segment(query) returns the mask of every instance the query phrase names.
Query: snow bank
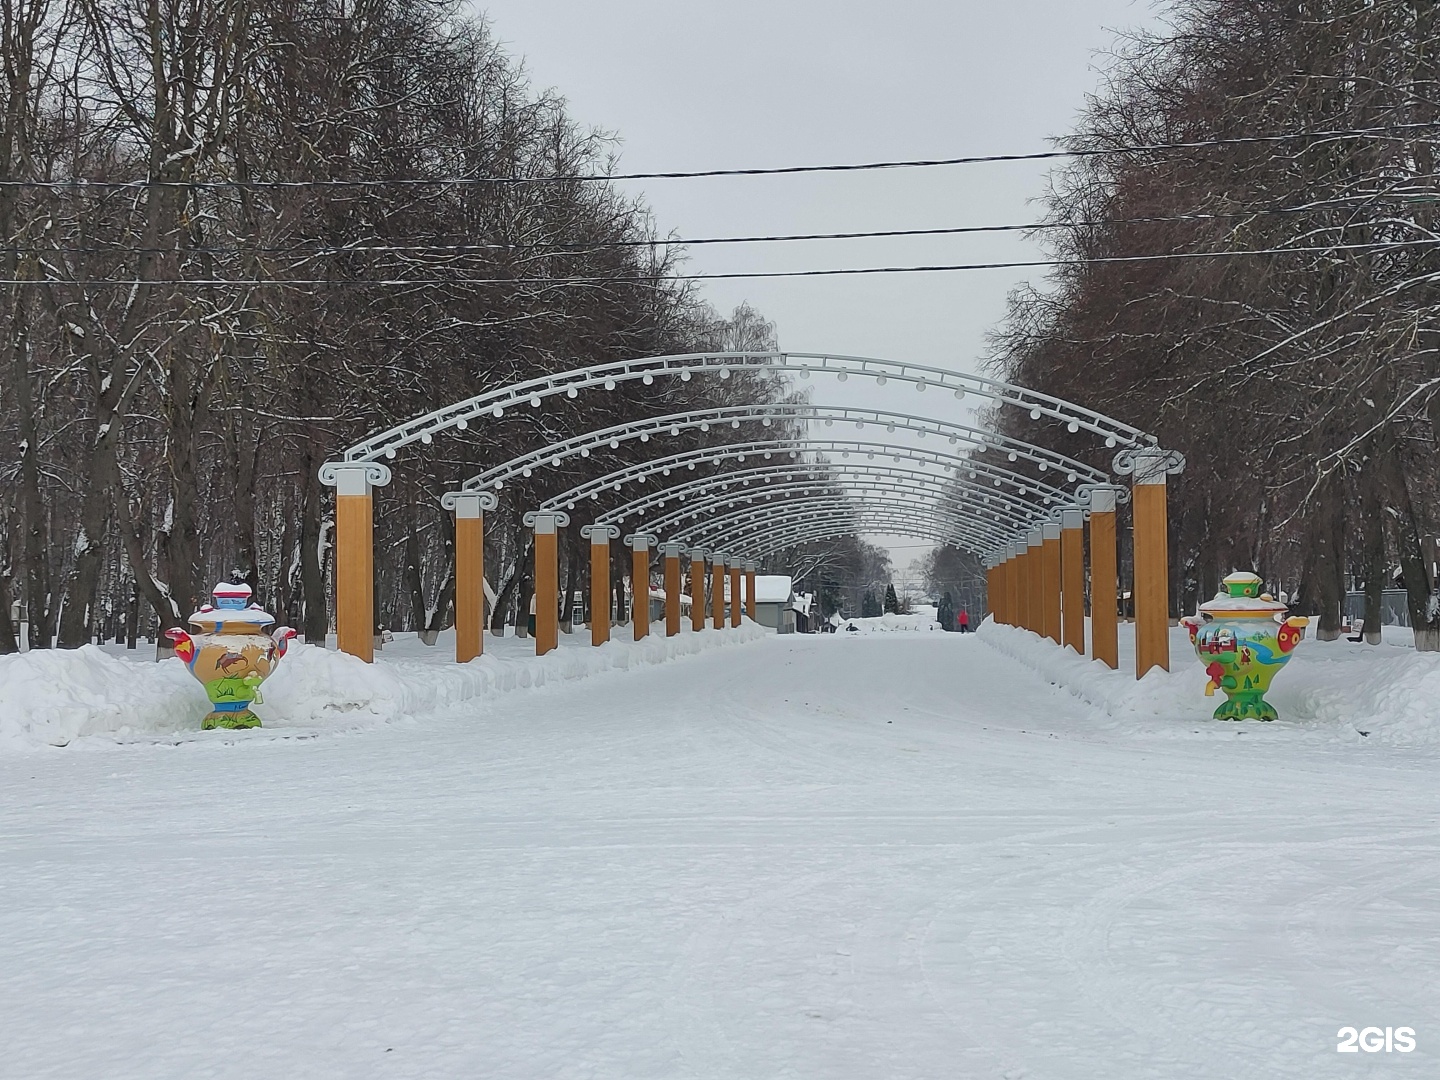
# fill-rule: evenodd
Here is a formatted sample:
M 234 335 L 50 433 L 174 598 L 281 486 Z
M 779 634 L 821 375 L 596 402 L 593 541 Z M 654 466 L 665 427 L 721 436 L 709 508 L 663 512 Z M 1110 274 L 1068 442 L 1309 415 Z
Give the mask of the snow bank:
M 1032 669 L 1053 684 L 1094 707 L 1098 724 L 1112 728 L 1189 737 L 1245 732 L 1291 738 L 1298 732 L 1318 738 L 1348 741 L 1369 738 L 1396 744 L 1440 744 L 1440 654 L 1416 653 L 1413 648 L 1392 644 L 1369 646 L 1345 641 L 1317 642 L 1307 636 L 1266 696 L 1281 714 L 1275 723 L 1215 721 L 1211 715 L 1220 698 L 1203 696 L 1207 678 L 1196 658 L 1184 628 L 1171 628 L 1171 672 L 1153 670 L 1140 680 L 1134 678 L 1134 624 L 1120 626 L 1120 667 L 1116 672 L 1025 630 L 997 625 L 988 618 L 977 631 L 981 641 Z
M 264 702 L 255 708 L 266 726 L 254 732 L 226 732 L 226 738 L 271 738 L 278 732 L 298 733 L 343 730 L 408 720 L 466 702 L 666 661 L 706 650 L 774 636 L 768 629 L 746 620 L 740 628 L 685 633 L 670 639 L 655 634 L 641 642 L 614 640 L 599 649 L 588 646 L 588 635 L 562 636 L 561 647 L 545 657 L 534 657 L 532 639 L 486 639 L 486 654 L 464 666 L 453 663 L 453 636 L 428 649 L 406 634 L 373 664 L 317 646 L 293 643 L 283 663 L 262 689 Z M 89 646 L 73 651 L 43 650 L 0 657 L 0 754 L 45 745 L 62 746 L 84 736 L 109 735 L 123 739 L 195 732 L 209 707 L 203 691 L 177 658 L 157 663 Z
M 842 633 L 854 632 L 867 633 L 908 631 L 915 632 L 940 631 L 940 627 L 935 618 L 933 607 L 908 615 L 888 614 L 876 617 L 845 619 L 837 629 Z

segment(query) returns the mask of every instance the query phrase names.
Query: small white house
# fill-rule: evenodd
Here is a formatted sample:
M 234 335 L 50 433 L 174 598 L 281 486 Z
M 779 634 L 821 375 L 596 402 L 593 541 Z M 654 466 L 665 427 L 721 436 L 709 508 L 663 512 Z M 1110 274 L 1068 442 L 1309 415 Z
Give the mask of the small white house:
M 755 580 L 756 602 L 756 621 L 762 625 L 776 629 L 779 634 L 794 634 L 796 627 L 795 599 L 792 578 L 786 575 L 758 575 Z

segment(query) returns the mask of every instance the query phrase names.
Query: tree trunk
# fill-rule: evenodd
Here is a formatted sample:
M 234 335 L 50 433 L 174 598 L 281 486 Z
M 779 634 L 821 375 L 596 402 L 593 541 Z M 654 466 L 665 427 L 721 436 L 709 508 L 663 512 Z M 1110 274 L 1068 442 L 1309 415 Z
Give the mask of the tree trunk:
M 1322 485 L 1318 502 L 1312 513 L 1315 550 L 1313 588 L 1319 615 L 1316 638 L 1321 641 L 1334 641 L 1341 635 L 1341 611 L 1344 595 L 1344 546 L 1345 524 L 1343 488 L 1343 474 L 1335 472 Z
M 7 569 L 0 569 L 0 654 L 10 654 L 19 652 L 19 644 L 11 613 L 12 607 L 12 573 Z
M 566 634 L 573 634 L 573 613 L 574 607 L 573 598 L 579 585 L 579 574 L 581 559 L 578 528 L 570 528 L 567 537 L 566 550 L 568 563 L 566 577 L 566 583 L 560 615 L 560 630 Z
M 1383 460 L 1387 493 L 1394 512 L 1395 541 L 1407 596 L 1407 604 L 1417 652 L 1440 652 L 1440 611 L 1430 574 L 1430 566 L 1436 556 L 1434 551 L 1425 551 L 1422 546 L 1423 533 L 1412 502 L 1402 466 L 1394 447 L 1387 447 Z
M 1362 519 L 1361 523 L 1365 597 L 1363 631 L 1364 641 L 1377 646 L 1382 641 L 1383 596 L 1387 574 L 1386 550 L 1384 530 L 1384 514 L 1378 482 L 1362 475 L 1360 486 L 1362 502 Z

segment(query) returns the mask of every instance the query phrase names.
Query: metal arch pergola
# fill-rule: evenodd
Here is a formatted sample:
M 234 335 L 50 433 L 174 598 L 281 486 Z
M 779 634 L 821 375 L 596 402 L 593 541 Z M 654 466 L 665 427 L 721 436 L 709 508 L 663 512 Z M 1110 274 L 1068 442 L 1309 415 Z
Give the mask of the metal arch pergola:
M 584 390 L 614 390 L 622 383 L 638 382 L 647 386 L 664 377 L 689 381 L 697 375 L 728 379 L 732 373 L 793 374 L 804 380 L 817 375 L 833 375 L 841 382 L 853 377 L 870 379 L 880 386 L 891 380 L 912 385 L 920 393 L 932 388 L 962 398 L 972 394 L 1000 405 L 1025 410 L 1035 421 L 1046 417 L 1065 423 L 1071 432 L 1086 430 L 1103 438 L 1107 447 L 1142 447 L 1156 443 L 1155 437 L 1099 412 L 1007 382 L 931 366 L 878 358 L 817 353 L 755 352 L 716 352 L 666 355 L 590 365 L 514 383 L 458 401 L 366 438 L 343 452 L 344 463 L 369 462 L 396 456 L 399 449 L 416 442 L 427 443 L 443 431 L 465 431 L 470 423 L 487 417 L 502 418 L 508 410 L 524 406 L 540 408 L 546 399 L 562 394 L 573 400 Z
M 854 522 L 858 531 L 869 531 L 867 523 L 874 521 L 877 514 L 887 513 L 892 521 L 928 522 L 936 529 L 943 529 L 949 541 L 963 546 L 995 542 L 995 533 L 991 530 L 964 524 L 942 509 L 931 509 L 896 498 L 864 500 L 842 510 L 813 502 L 797 504 L 792 508 L 769 517 L 737 517 L 728 524 L 733 533 L 707 529 L 677 540 L 690 550 L 719 551 L 728 559 L 757 560 L 780 549 L 779 538 L 787 530 L 817 523 Z M 907 534 L 907 530 L 900 530 L 898 534 Z
M 566 458 L 673 431 L 728 425 L 732 432 L 749 423 L 834 427 L 837 423 L 938 436 L 977 452 L 997 451 L 1023 468 L 1013 471 L 960 454 L 959 478 L 933 478 L 950 486 L 944 501 L 930 511 L 955 538 L 988 557 L 993 587 L 1028 580 L 1023 592 L 1035 601 L 1027 620 L 1010 610 L 996 615 L 1061 640 L 1058 609 L 1065 595 L 1065 642 L 1071 645 L 1070 621 L 1080 593 L 1061 582 L 1059 550 L 1077 552 L 1083 580 L 1083 510 L 1091 514 L 1097 657 L 1115 666 L 1114 643 L 1102 648 L 1103 613 L 1114 590 L 1114 513 L 1118 493 L 1106 473 L 1037 443 L 914 413 L 832 406 L 756 404 L 683 412 L 615 426 L 566 439 L 473 477 L 443 500 L 456 513 L 457 659 L 466 660 L 480 651 L 478 604 L 462 615 L 461 593 L 481 592 L 483 540 L 480 519 L 509 481 Z M 369 660 L 373 595 L 372 488 L 389 482 L 388 460 L 400 449 L 522 406 L 541 407 L 547 398 L 670 378 L 793 375 L 803 380 L 820 374 L 904 383 L 920 392 L 935 389 L 963 397 L 973 393 L 997 406 L 1024 410 L 1032 420 L 1062 422 L 1070 432 L 1089 431 L 1117 452 L 1113 470 L 1133 478 L 1138 673 L 1168 663 L 1164 479 L 1183 468 L 1183 457 L 1156 447 L 1156 438 L 1111 417 L 1013 384 L 905 362 L 829 354 L 773 353 L 694 353 L 608 362 L 516 383 L 479 394 L 367 438 L 321 468 L 322 481 L 336 487 L 336 619 L 342 648 Z M 559 590 L 554 578 L 555 531 L 568 517 L 552 499 L 524 517 L 536 527 L 536 595 Z M 638 474 L 632 465 L 571 491 L 596 502 L 634 477 L 669 476 L 663 468 Z M 615 511 L 607 511 L 592 528 L 592 567 L 604 540 L 607 559 Z M 734 460 L 720 446 L 695 451 L 682 468 Z M 782 441 L 793 460 L 808 450 L 810 439 L 798 434 Z M 1037 484 L 1034 472 L 1057 470 L 1069 486 Z M 1045 517 L 1047 501 L 1060 517 L 1024 532 L 1023 526 Z M 536 633 L 537 652 L 554 647 L 553 635 Z M 750 527 L 760 545 L 766 529 L 763 520 Z M 1001 490 L 997 494 L 975 482 L 983 475 Z M 756 391 L 767 394 L 775 382 L 762 379 Z M 1082 540 L 1063 545 L 1059 537 L 1074 534 Z M 1018 496 L 1039 494 L 1040 506 Z M 740 518 L 729 515 L 716 521 L 739 524 Z M 772 516 L 770 535 L 782 524 Z
M 952 507 L 924 502 L 912 491 L 869 490 L 860 494 L 843 507 L 835 507 L 834 501 L 818 496 L 798 496 L 780 507 L 745 507 L 717 518 L 675 532 L 672 538 L 686 545 L 712 550 L 717 548 L 742 557 L 750 555 L 746 544 L 755 540 L 751 533 L 812 517 L 832 507 L 841 515 L 876 507 L 927 513 L 954 523 L 956 532 L 963 532 L 972 543 L 986 544 L 989 551 L 1003 541 L 1003 537 L 1014 535 L 1014 530 L 978 519 L 967 520 L 956 515 Z
M 698 529 L 724 528 L 742 517 L 771 515 L 788 510 L 793 503 L 835 505 L 838 499 L 832 489 L 818 488 L 814 481 L 781 485 L 768 492 L 762 490 L 724 493 L 637 526 L 634 531 L 648 535 L 669 535 L 682 540 L 692 537 Z M 897 480 L 889 484 L 878 480 L 854 485 L 839 500 L 841 505 L 871 496 L 902 496 L 922 498 L 956 516 L 971 512 L 971 507 L 952 498 L 942 484 L 904 483 Z M 1036 520 L 998 509 L 986 522 L 985 533 L 994 524 L 996 546 L 1006 538 L 1041 523 Z M 777 499 L 783 500 L 779 507 L 765 504 Z M 735 513 L 719 513 L 742 504 Z M 703 518 L 701 522 L 685 524 L 691 518 Z
M 996 507 L 1009 516 L 1027 520 L 1043 512 L 1044 507 L 1074 496 L 1059 489 L 1017 487 L 1017 494 L 1008 493 L 996 483 L 993 487 L 965 477 L 931 473 L 903 464 L 866 462 L 828 473 L 822 464 L 783 463 L 710 475 L 644 495 L 596 516 L 595 521 L 619 524 L 632 517 L 660 509 L 673 502 L 683 502 L 695 512 L 737 494 L 763 494 L 777 483 L 800 483 L 806 481 L 842 486 L 856 479 L 893 478 L 901 480 L 921 480 L 942 491 L 951 489 L 971 495 L 976 506 Z M 1036 504 L 1021 497 L 1030 492 L 1041 495 L 1043 502 Z
M 956 456 L 909 454 L 895 448 L 870 453 L 865 460 L 836 462 L 832 460 L 805 461 L 787 456 L 742 468 L 707 474 L 690 481 L 646 493 L 621 506 L 601 512 L 597 520 L 620 521 L 630 515 L 716 485 L 724 488 L 734 484 L 745 485 L 772 475 L 822 473 L 840 482 L 845 475 L 869 474 L 882 469 L 930 475 L 913 463 L 946 469 L 952 482 L 968 483 L 1012 502 L 1036 505 L 1018 497 L 1034 493 L 1045 504 L 1076 501 L 1077 491 L 1062 489 L 1013 472 Z M 587 497 L 597 501 L 606 491 L 619 491 L 627 481 L 618 478 L 588 484 L 545 501 L 541 510 L 573 509 Z M 679 467 L 691 472 L 696 464 L 719 464 L 725 461 L 745 462 L 759 456 L 752 453 L 730 454 L 706 451 L 691 460 L 666 467 L 666 474 Z M 983 476 L 990 486 L 978 483 Z
M 611 426 L 580 434 L 512 459 L 465 480 L 459 492 L 500 491 L 515 477 L 528 477 L 541 467 L 554 467 L 575 456 L 588 457 L 596 450 L 618 447 L 636 440 L 647 443 L 657 436 L 691 430 L 705 432 L 728 425 L 733 431 L 755 421 L 768 428 L 779 422 L 816 422 L 827 428 L 840 424 L 852 424 L 857 431 L 877 426 L 890 435 L 900 430 L 913 432 L 921 438 L 935 436 L 980 450 L 993 449 L 1005 453 L 1010 461 L 1026 460 L 1042 471 L 1058 470 L 1071 482 L 1107 483 L 1110 477 L 1092 466 L 1038 445 L 941 418 L 876 409 L 840 406 L 765 403 L 685 411 Z
M 845 464 L 853 454 L 862 455 L 865 462 L 886 459 L 899 463 L 906 461 L 922 463 L 964 474 L 975 480 L 980 475 L 1006 483 L 1038 484 L 1034 477 L 972 458 L 967 453 L 928 449 L 905 444 L 852 439 L 811 440 L 801 445 L 789 438 L 718 444 L 624 466 L 585 482 L 543 502 L 541 510 L 574 509 L 583 501 L 595 500 L 608 491 L 617 491 L 629 484 L 642 482 L 654 476 L 668 476 L 677 470 L 694 471 L 699 465 L 742 464 L 754 459 L 797 467 L 829 468 L 842 473 L 852 466 Z M 1088 484 L 1075 488 L 1075 497 L 1084 505 Z M 814 458 L 801 458 L 807 453 Z

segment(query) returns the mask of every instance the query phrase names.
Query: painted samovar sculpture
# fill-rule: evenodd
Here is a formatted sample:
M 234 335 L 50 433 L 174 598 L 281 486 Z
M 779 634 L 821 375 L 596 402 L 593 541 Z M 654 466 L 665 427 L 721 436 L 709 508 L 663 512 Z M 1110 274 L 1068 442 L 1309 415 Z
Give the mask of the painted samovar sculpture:
M 1284 617 L 1288 607 L 1261 591 L 1262 580 L 1254 573 L 1236 572 L 1224 579 L 1224 588 L 1210 601 L 1199 606 L 1200 615 L 1182 619 L 1199 658 L 1210 677 L 1205 692 L 1210 697 L 1219 688 L 1228 699 L 1213 712 L 1216 719 L 1273 721 L 1279 717 L 1275 709 L 1263 698 L 1276 672 L 1288 662 L 1294 649 L 1302 639 L 1309 619 L 1301 616 Z
M 246 584 L 217 583 L 213 591 L 215 603 L 203 605 L 189 619 L 193 633 L 173 628 L 165 634 L 175 644 L 175 652 L 205 689 L 212 711 L 202 720 L 202 729 L 260 727 L 261 720 L 251 709 L 251 704 L 263 702 L 258 689 L 286 653 L 289 641 L 298 632 L 284 625 L 267 634 L 263 629 L 275 623 L 275 618 L 250 601 L 252 591 Z

